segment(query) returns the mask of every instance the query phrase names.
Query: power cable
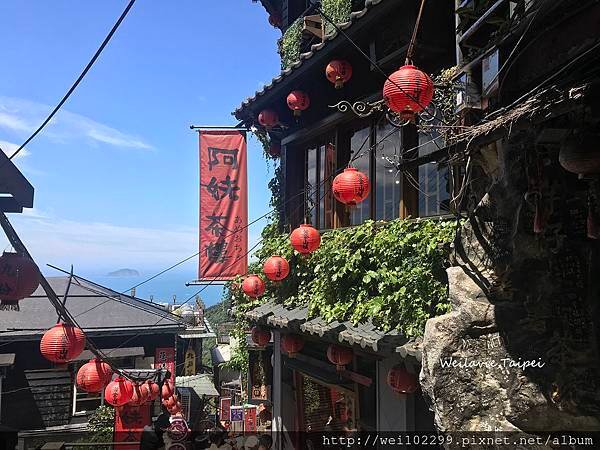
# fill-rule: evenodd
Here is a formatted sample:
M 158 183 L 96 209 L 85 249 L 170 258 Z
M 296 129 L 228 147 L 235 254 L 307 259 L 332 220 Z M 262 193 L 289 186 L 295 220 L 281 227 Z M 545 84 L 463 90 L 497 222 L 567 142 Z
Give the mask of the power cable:
M 79 76 L 66 93 L 57 105 L 37 129 L 8 159 L 11 160 L 27 145 L 38 135 L 60 109 L 75 90 L 91 68 L 99 57 L 129 12 L 136 0 L 130 0 L 127 6 L 99 47 L 93 56 Z
M 339 33 L 374 67 L 385 79 L 393 84 L 404 94 L 413 101 L 431 116 L 436 116 L 428 110 L 431 105 L 435 106 L 436 105 L 432 102 L 426 107 L 416 98 L 404 89 L 387 75 L 380 66 L 365 53 L 355 41 L 351 38 L 327 15 L 323 11 L 321 7 L 316 7 L 322 17 L 334 27 L 338 33 Z M 445 126 L 453 127 L 441 118 L 439 119 Z

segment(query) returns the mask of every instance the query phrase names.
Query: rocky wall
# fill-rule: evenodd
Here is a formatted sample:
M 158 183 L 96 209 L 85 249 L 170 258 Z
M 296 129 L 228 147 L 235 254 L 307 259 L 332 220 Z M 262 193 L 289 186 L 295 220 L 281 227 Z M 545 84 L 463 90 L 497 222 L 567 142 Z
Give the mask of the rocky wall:
M 432 407 L 438 429 L 444 431 L 515 431 L 532 432 L 571 430 L 600 430 L 600 365 L 598 340 L 600 289 L 599 241 L 588 238 L 586 228 L 588 183 L 565 171 L 558 163 L 558 146 L 540 146 L 538 134 L 527 133 L 516 138 L 496 142 L 481 149 L 475 158 L 470 193 L 475 206 L 460 230 L 455 243 L 456 264 L 448 269 L 449 291 L 453 312 L 428 320 L 423 341 L 423 357 L 420 378 L 424 394 Z

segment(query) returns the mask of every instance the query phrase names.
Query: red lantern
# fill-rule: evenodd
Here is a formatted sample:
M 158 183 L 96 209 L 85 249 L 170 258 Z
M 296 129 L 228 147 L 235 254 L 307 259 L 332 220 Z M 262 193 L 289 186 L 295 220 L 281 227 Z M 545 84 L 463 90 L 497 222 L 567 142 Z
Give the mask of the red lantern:
M 363 201 L 368 197 L 370 190 L 370 181 L 367 176 L 355 168 L 349 167 L 335 177 L 332 187 L 334 196 L 339 202 L 352 206 Z
M 275 13 L 270 14 L 268 20 L 270 25 L 276 28 L 281 28 L 282 24 L 282 20 L 281 15 L 277 12 L 273 12 Z
M 245 294 L 252 298 L 257 298 L 263 295 L 265 291 L 265 284 L 263 280 L 259 276 L 255 275 L 250 275 L 243 280 L 242 288 Z
M 280 157 L 281 153 L 281 145 L 277 143 L 271 143 L 269 147 L 269 148 L 268 152 L 271 157 L 276 158 Z
M 304 345 L 304 340 L 300 336 L 293 334 L 287 334 L 282 337 L 281 342 L 281 346 L 284 351 L 288 353 L 288 357 L 292 358 L 303 349 Z
M 295 250 L 304 255 L 312 253 L 318 249 L 320 245 L 321 239 L 319 232 L 315 228 L 308 224 L 302 224 L 292 232 L 290 238 L 291 244 Z
M 273 127 L 278 124 L 279 120 L 278 116 L 276 112 L 271 110 L 262 110 L 258 116 L 258 120 L 259 124 L 263 126 L 267 129 L 271 129 Z
M 99 393 L 110 380 L 112 376 L 112 370 L 108 364 L 96 358 L 83 365 L 78 371 L 76 377 L 77 387 L 82 390 L 89 393 Z
M 273 281 L 280 281 L 284 279 L 289 275 L 290 269 L 288 261 L 284 258 L 279 256 L 271 256 L 264 262 L 263 270 L 267 278 Z
M 334 84 L 336 89 L 342 88 L 344 84 L 350 80 L 352 76 L 352 67 L 350 63 L 344 60 L 333 60 L 327 65 L 326 70 L 326 76 L 329 81 Z
M 38 267 L 32 259 L 24 255 L 16 253 L 4 252 L 0 258 L 0 309 L 13 309 L 18 310 L 18 301 L 31 296 L 38 286 L 40 273 Z
M 68 325 L 61 323 L 56 325 L 49 330 L 45 332 L 40 342 L 40 350 L 42 355 L 51 362 L 62 364 L 70 361 L 82 353 L 85 347 L 86 341 L 85 336 L 82 330 L 72 325 Z
M 150 380 L 147 380 L 148 389 L 150 394 L 149 397 L 150 400 L 154 400 L 158 397 L 160 393 L 160 389 L 157 383 L 154 382 Z
M 305 92 L 297 90 L 293 90 L 287 97 L 287 102 L 288 106 L 293 112 L 294 116 L 300 116 L 302 111 L 306 110 L 310 105 L 310 98 Z
M 408 372 L 404 367 L 396 366 L 388 371 L 387 378 L 387 383 L 391 389 L 398 393 L 405 394 L 412 394 L 417 390 L 418 386 L 418 381 L 415 375 Z
M 391 110 L 399 114 L 406 119 L 414 119 L 415 114 L 424 110 L 430 103 L 433 97 L 434 89 L 433 82 L 428 75 L 411 65 L 405 65 L 397 71 L 390 75 L 384 84 L 383 93 L 383 97 L 386 103 Z
M 161 392 L 162 398 L 163 400 L 167 399 L 172 396 L 174 392 L 174 388 L 173 384 L 171 380 L 165 380 L 162 386 L 162 390 Z
M 586 132 L 573 135 L 567 139 L 562 146 L 559 153 L 559 163 L 567 171 L 580 175 L 593 175 L 600 174 L 600 150 L 597 145 L 599 134 Z
M 142 403 L 143 404 L 147 402 L 151 399 L 151 394 L 150 387 L 147 382 L 143 382 L 143 383 L 139 385 L 140 393 L 141 393 Z
M 133 389 L 132 397 L 128 403 L 129 405 L 134 406 L 140 406 L 145 403 L 145 399 L 142 393 L 140 385 L 132 383 Z
M 105 398 L 106 402 L 113 406 L 118 407 L 123 406 L 129 402 L 132 399 L 134 390 L 133 383 L 123 377 L 119 376 L 107 385 L 105 389 Z
M 346 365 L 352 362 L 353 357 L 353 353 L 352 349 L 333 344 L 328 346 L 327 355 L 329 361 L 336 366 L 336 370 L 340 371 L 344 370 Z
M 252 341 L 256 344 L 261 347 L 265 347 L 269 343 L 271 339 L 271 332 L 260 327 L 254 326 L 251 331 L 251 335 Z
M 177 396 L 178 395 L 174 394 L 172 396 L 165 400 L 163 400 L 163 405 L 167 408 L 172 408 L 176 407 L 178 400 Z

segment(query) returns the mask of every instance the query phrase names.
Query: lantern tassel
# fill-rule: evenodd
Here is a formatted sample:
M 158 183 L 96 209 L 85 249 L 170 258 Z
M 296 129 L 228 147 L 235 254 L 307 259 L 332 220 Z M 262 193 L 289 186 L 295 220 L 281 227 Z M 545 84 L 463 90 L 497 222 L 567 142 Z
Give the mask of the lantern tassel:
M 539 196 L 536 196 L 535 213 L 534 219 L 533 230 L 535 234 L 539 234 L 544 231 L 543 214 L 543 210 L 541 204 L 541 200 Z
M 588 212 L 587 223 L 587 237 L 591 239 L 596 239 L 594 240 L 600 239 L 600 227 L 594 213 L 593 209 L 590 208 Z

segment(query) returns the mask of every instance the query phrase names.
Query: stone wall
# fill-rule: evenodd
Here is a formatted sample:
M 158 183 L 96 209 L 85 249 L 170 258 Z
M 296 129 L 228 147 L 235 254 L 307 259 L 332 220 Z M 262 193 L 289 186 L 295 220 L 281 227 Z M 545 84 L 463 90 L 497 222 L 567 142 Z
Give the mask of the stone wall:
M 475 158 L 470 188 L 473 211 L 463 225 L 455 242 L 456 264 L 448 269 L 449 291 L 453 312 L 428 320 L 424 337 L 421 384 L 435 414 L 436 426 L 443 431 L 517 431 L 600 430 L 600 365 L 598 339 L 600 292 L 599 242 L 586 237 L 587 197 L 587 182 L 561 168 L 558 162 L 558 146 L 540 146 L 540 133 L 527 132 L 482 148 Z

